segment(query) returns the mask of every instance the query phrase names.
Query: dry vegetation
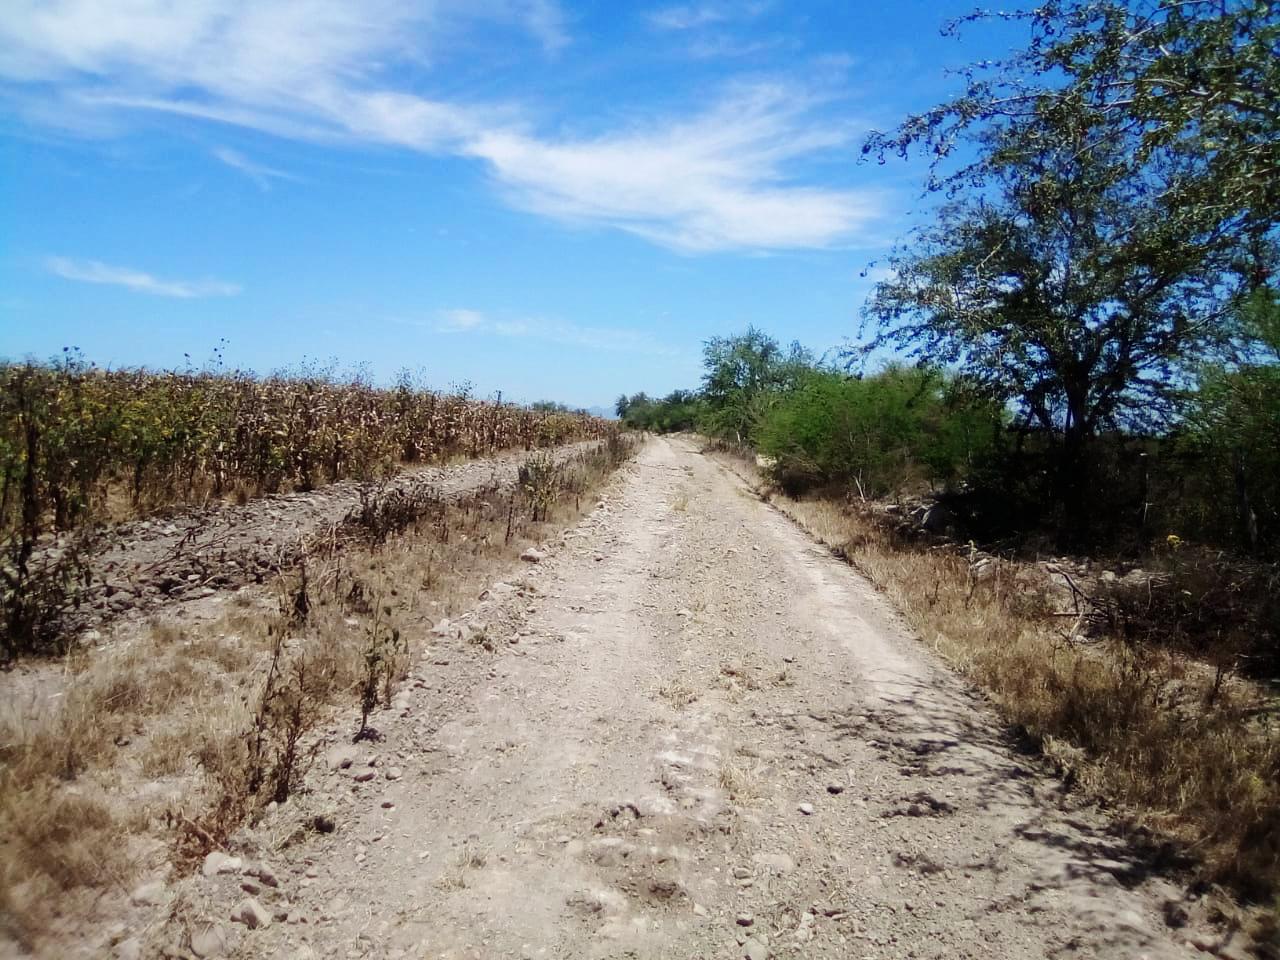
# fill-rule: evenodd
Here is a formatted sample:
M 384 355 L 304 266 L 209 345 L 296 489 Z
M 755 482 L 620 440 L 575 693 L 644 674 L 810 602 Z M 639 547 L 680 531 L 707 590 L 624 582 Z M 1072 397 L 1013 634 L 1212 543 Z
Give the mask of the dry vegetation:
M 309 367 L 261 378 L 242 372 L 153 372 L 145 370 L 101 370 L 71 356 L 56 365 L 0 364 L 0 530 L 18 527 L 28 494 L 53 528 L 66 530 L 83 517 L 117 519 L 160 508 L 225 496 L 244 497 L 293 489 L 305 489 L 343 478 L 371 479 L 388 473 L 401 463 L 441 461 L 455 456 L 480 457 L 508 448 L 531 448 L 605 436 L 611 427 L 601 419 L 552 409 L 535 409 L 428 390 L 406 375 L 393 389 L 379 388 L 360 375 L 337 376 L 333 370 Z
M 314 544 L 306 562 L 271 588 L 240 591 L 213 620 L 181 622 L 157 619 L 142 627 L 121 627 L 95 650 L 79 650 L 66 658 L 60 670 L 30 670 L 28 690 L 0 713 L 0 935 L 30 946 L 68 918 L 84 917 L 102 897 L 127 893 L 141 873 L 170 859 L 185 864 L 219 846 L 242 821 L 295 790 L 311 758 L 308 734 L 334 708 L 363 702 L 362 736 L 376 738 L 376 721 L 432 624 L 468 609 L 479 592 L 513 565 L 524 546 L 551 537 L 594 503 L 595 490 L 630 453 L 629 441 L 616 439 L 559 467 L 531 457 L 516 490 L 485 489 L 459 502 L 374 496 L 342 526 Z
M 162 372 L 98 369 L 71 355 L 52 365 L 0 363 L 0 658 L 55 648 L 63 614 L 75 604 L 90 570 L 87 561 L 104 524 L 186 505 L 227 498 L 239 500 L 285 490 L 305 490 L 344 478 L 371 480 L 391 475 L 400 465 L 488 455 L 505 449 L 553 446 L 576 440 L 605 438 L 614 428 L 602 419 L 562 410 L 536 409 L 428 391 L 406 376 L 392 389 L 377 388 L 361 375 L 338 378 L 332 370 L 307 367 L 261 379 L 242 372 Z
M 1008 720 L 1036 742 L 1069 782 L 1104 800 L 1125 805 L 1136 827 L 1154 841 L 1170 839 L 1198 865 L 1202 883 L 1221 883 L 1251 901 L 1280 907 L 1280 735 L 1275 725 L 1276 695 L 1266 686 L 1223 672 L 1216 663 L 1177 650 L 1079 629 L 1078 619 L 1062 610 L 1072 601 L 1059 595 L 1038 565 L 998 560 L 975 566 L 963 549 L 899 540 L 880 516 L 856 503 L 817 498 L 798 500 L 771 493 L 771 502 L 866 575 L 898 607 L 917 634 L 958 670 L 988 692 Z

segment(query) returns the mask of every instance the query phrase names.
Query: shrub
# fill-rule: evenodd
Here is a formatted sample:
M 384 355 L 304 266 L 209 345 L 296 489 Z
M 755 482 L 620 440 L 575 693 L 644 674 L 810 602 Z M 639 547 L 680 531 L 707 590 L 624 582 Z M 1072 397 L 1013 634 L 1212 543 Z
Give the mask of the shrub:
M 863 496 L 878 496 L 924 484 L 949 484 L 966 475 L 975 461 L 987 455 L 1003 422 L 998 405 L 965 395 L 958 384 L 935 371 L 892 366 L 873 376 L 859 378 L 828 370 L 814 370 L 767 412 L 758 434 L 760 451 L 775 459 L 774 479 L 791 493 L 826 484 L 853 484 Z

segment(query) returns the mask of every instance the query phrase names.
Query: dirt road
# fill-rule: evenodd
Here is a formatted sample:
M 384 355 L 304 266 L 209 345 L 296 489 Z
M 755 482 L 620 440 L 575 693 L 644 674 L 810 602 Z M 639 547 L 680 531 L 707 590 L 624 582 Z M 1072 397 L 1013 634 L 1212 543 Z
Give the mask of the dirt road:
M 244 858 L 267 861 L 276 887 L 232 873 L 188 880 L 176 923 L 155 933 L 205 956 L 526 958 L 940 957 L 1191 957 L 1210 947 L 1209 933 L 1168 927 L 1165 902 L 1177 888 L 1153 877 L 1094 813 L 1079 809 L 1002 735 L 995 717 L 900 626 L 875 591 L 685 440 L 655 440 L 618 477 L 602 505 L 520 580 L 496 586 L 470 617 L 484 623 L 493 651 L 446 636 L 433 639 L 392 713 L 378 719 L 383 742 L 350 746 L 350 722 L 335 730 L 304 794 L 270 814 L 246 839 Z M 249 894 L 272 920 L 254 929 L 229 920 Z M 317 814 L 332 833 L 309 830 Z

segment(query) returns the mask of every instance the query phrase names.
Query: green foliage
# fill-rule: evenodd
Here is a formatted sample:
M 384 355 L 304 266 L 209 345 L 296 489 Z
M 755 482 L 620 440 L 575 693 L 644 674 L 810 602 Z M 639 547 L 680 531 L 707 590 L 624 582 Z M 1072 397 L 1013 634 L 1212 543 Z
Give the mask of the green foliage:
M 664 433 L 695 430 L 704 411 L 704 403 L 697 393 L 685 390 L 677 390 L 660 400 L 652 400 L 643 392 L 630 397 L 620 397 L 616 406 L 625 424 L 632 428 Z
M 955 528 L 980 541 L 1039 547 L 1065 524 L 1060 494 L 1061 435 L 1002 399 L 999 379 L 962 376 L 940 367 L 891 365 L 875 375 L 854 377 L 833 368 L 791 361 L 809 354 L 796 350 L 790 356 L 775 352 L 787 364 L 785 376 L 757 377 L 755 390 L 727 390 L 714 401 L 705 394 L 678 390 L 660 401 L 641 393 L 619 399 L 628 426 L 657 430 L 713 427 L 747 395 L 759 416 L 748 437 L 760 452 L 774 459 L 773 479 L 793 494 L 812 487 L 843 486 L 867 496 L 885 496 L 943 488 Z M 1170 534 L 1273 558 L 1280 549 L 1280 299 L 1264 289 L 1243 300 L 1222 321 L 1237 359 L 1186 368 L 1187 381 L 1166 392 L 1166 418 L 1113 417 L 1100 419 L 1079 474 L 1080 488 L 1089 491 L 1087 510 L 1070 521 L 1075 540 L 1081 547 L 1140 554 Z M 770 350 L 771 339 L 757 333 L 746 339 L 753 360 Z M 708 373 L 719 374 L 729 350 L 708 351 Z M 736 372 L 754 369 L 744 362 Z
M 862 495 L 881 496 L 926 482 L 946 484 L 965 476 L 975 461 L 985 457 L 1004 423 L 999 405 L 967 395 L 957 383 L 935 370 L 892 366 L 873 376 L 856 378 L 830 370 L 809 370 L 794 389 L 771 406 L 759 428 L 759 450 L 776 460 L 772 468 L 775 478 L 792 494 L 814 485 L 844 484 L 856 487 Z
M 951 365 L 1017 404 L 1020 414 L 1055 442 L 1053 498 L 1062 505 L 1062 538 L 1071 541 L 1085 513 L 1092 439 L 1105 430 L 1155 426 L 1176 413 L 1174 401 L 1204 359 L 1228 353 L 1235 308 L 1275 270 L 1280 77 L 1274 48 L 1280 39 L 1280 15 L 1271 3 L 1056 0 L 1013 18 L 1030 23 L 1031 43 L 1005 61 L 974 67 L 960 96 L 867 141 L 866 150 L 879 155 L 921 147 L 936 158 L 931 186 L 948 196 L 935 221 L 893 258 L 891 278 L 879 284 L 866 312 L 877 328 L 866 349 L 890 345 L 925 360 Z M 949 171 L 945 163 L 960 142 L 972 147 L 972 160 Z
M 1182 483 L 1169 492 L 1168 521 L 1181 535 L 1205 537 L 1219 543 L 1235 543 L 1253 552 L 1274 553 L 1280 543 L 1280 301 L 1273 292 L 1261 290 L 1241 310 L 1241 330 L 1247 338 L 1243 348 L 1244 361 L 1233 365 L 1209 365 L 1202 371 L 1198 391 L 1190 398 L 1184 422 L 1171 443 Z
M 1002 20 L 1023 24 L 1029 32 L 1027 45 L 1002 59 L 983 61 L 964 71 L 965 87 L 961 94 L 903 122 L 896 130 L 871 136 L 863 151 L 881 158 L 919 146 L 934 162 L 932 186 L 966 189 L 1022 148 L 1027 132 L 1058 133 L 1083 155 L 1107 144 L 1099 124 L 1114 123 L 1113 131 L 1124 140 L 1135 171 L 1155 165 L 1176 170 L 1176 176 L 1158 185 L 1176 231 L 1192 220 L 1206 227 L 1215 222 L 1257 237 L 1275 224 L 1280 211 L 1280 137 L 1280 6 L 1266 0 L 1048 0 L 1014 13 L 978 12 L 952 22 L 946 31 L 954 33 L 975 22 Z M 956 169 L 946 170 L 946 162 L 964 142 L 977 142 L 982 149 Z
M 777 341 L 752 326 L 743 334 L 709 339 L 704 345 L 703 395 L 705 411 L 701 419 L 701 429 L 712 436 L 741 444 L 754 442 L 757 429 L 771 406 L 779 396 L 794 388 L 814 365 L 812 354 L 795 342 L 785 352 Z

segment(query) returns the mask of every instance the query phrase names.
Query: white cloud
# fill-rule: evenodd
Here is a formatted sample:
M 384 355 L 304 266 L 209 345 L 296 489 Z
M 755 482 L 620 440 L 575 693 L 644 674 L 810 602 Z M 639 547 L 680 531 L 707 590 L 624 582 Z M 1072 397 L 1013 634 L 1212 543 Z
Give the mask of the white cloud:
M 478 18 L 521 28 L 550 53 L 570 42 L 556 0 L 258 0 L 119 0 L 107 6 L 93 0 L 12 0 L 0 24 L 0 79 L 8 78 L 28 117 L 92 118 L 100 135 L 103 117 L 124 117 L 136 111 L 162 112 L 251 128 L 292 139 L 390 145 L 436 155 L 465 156 L 482 162 L 513 206 L 567 223 L 612 227 L 685 252 L 819 248 L 856 240 L 879 211 L 875 194 L 810 184 L 798 175 L 810 161 L 851 141 L 851 126 L 817 114 L 812 103 L 792 89 L 764 85 L 738 90 L 692 116 L 656 116 L 592 136 L 546 135 L 508 106 L 421 95 L 422 72 L 448 32 Z M 766 4 L 700 4 L 665 9 L 669 26 L 760 14 Z M 286 174 L 224 148 L 214 155 L 264 186 Z
M 651 12 L 648 16 L 649 23 L 660 29 L 678 31 L 687 30 L 722 22 L 728 18 L 727 12 L 717 5 L 684 5 L 662 8 Z
M 848 142 L 854 131 L 806 123 L 804 102 L 791 91 L 775 87 L 756 87 L 733 96 L 717 107 L 693 119 L 592 139 L 551 141 L 502 130 L 482 135 L 466 148 L 486 160 L 517 206 L 570 222 L 604 223 L 689 252 L 731 249 L 772 249 L 821 247 L 849 240 L 879 213 L 875 196 L 858 192 L 798 185 L 786 178 L 785 169 L 792 162 Z
M 684 31 L 722 24 L 734 20 L 753 19 L 766 11 L 772 5 L 766 0 L 748 3 L 710 2 L 674 5 L 651 10 L 646 17 L 650 24 L 659 30 Z
M 296 181 L 298 178 L 291 174 L 250 160 L 238 151 L 228 148 L 218 148 L 213 151 L 214 157 L 224 164 L 243 173 L 257 185 L 261 190 L 269 190 L 271 180 L 278 179 Z
M 11 0 L 0 23 L 0 77 L 32 85 L 32 111 L 47 113 L 51 105 L 39 95 L 50 84 L 67 108 L 94 106 L 160 110 L 247 125 L 288 136 L 304 130 L 316 135 L 395 143 L 433 150 L 472 126 L 467 108 L 385 88 L 386 76 L 392 67 L 422 68 L 432 56 L 431 39 L 446 38 L 468 21 L 485 20 L 517 24 L 552 52 L 569 43 L 555 0 L 366 0 L 257 0 L 251 4 L 233 0 L 122 0 L 108 5 L 91 0 Z
M 486 322 L 483 314 L 477 311 L 468 309 L 448 309 L 439 312 L 436 328 L 437 332 L 453 333 L 474 330 L 482 326 Z
M 510 338 L 527 338 L 596 350 L 629 352 L 669 356 L 678 352 L 658 342 L 645 332 L 625 328 L 586 326 L 534 317 L 508 318 L 494 318 L 480 311 L 464 308 L 440 310 L 430 325 L 436 332 L 455 334 L 463 333 L 480 334 Z
M 94 260 L 76 260 L 56 256 L 45 259 L 46 268 L 55 275 L 71 281 L 120 286 L 140 293 L 186 299 L 216 296 L 232 296 L 240 293 L 242 288 L 238 285 L 214 280 L 188 281 L 166 280 L 136 269 L 110 265 Z
M 530 32 L 540 40 L 545 50 L 551 53 L 557 52 L 571 42 L 564 22 L 564 18 L 558 4 L 552 0 L 517 0 L 512 5 L 517 19 L 521 21 Z
M 783 42 L 777 37 L 761 40 L 741 40 L 725 36 L 710 36 L 691 41 L 685 49 L 688 56 L 696 60 L 704 60 L 748 57 L 764 52 L 776 49 Z

